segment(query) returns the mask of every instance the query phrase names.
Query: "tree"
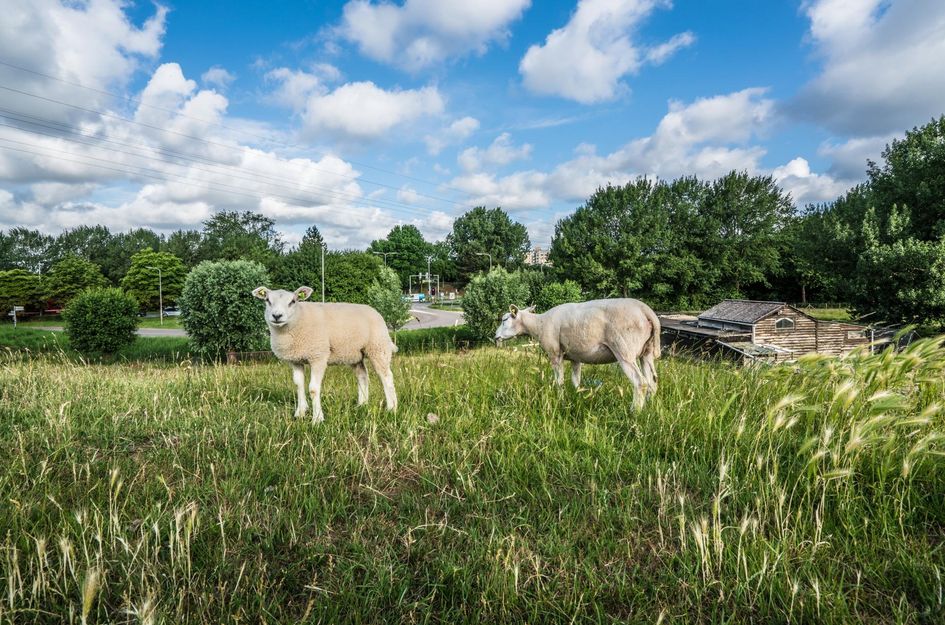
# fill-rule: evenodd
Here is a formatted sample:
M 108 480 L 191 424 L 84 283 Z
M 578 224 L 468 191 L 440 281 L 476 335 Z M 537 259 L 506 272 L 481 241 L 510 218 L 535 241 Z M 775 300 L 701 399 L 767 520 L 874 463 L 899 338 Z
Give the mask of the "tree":
M 135 341 L 138 322 L 137 316 L 138 304 L 134 297 L 116 288 L 97 288 L 84 291 L 73 299 L 62 313 L 66 324 L 66 330 L 71 346 L 78 351 L 86 355 L 113 354 Z
M 402 289 L 408 288 L 410 281 L 408 276 L 426 272 L 428 267 L 427 259 L 434 253 L 433 246 L 425 240 L 417 227 L 412 225 L 397 225 L 389 232 L 386 238 L 373 241 L 367 251 L 377 254 L 386 254 L 386 264 L 398 274 Z
M 396 330 L 405 324 L 410 318 L 410 303 L 403 297 L 399 278 L 396 272 L 391 268 L 381 266 L 378 277 L 368 290 L 367 295 L 367 303 L 378 311 L 391 331 Z
M 884 220 L 893 205 L 912 214 L 910 229 L 906 234 L 922 241 L 934 241 L 945 234 L 945 114 L 922 127 L 909 130 L 903 139 L 894 139 L 883 151 L 881 165 L 870 161 L 867 168 L 872 204 L 879 212 L 880 218 Z
M 187 269 L 192 268 L 202 260 L 201 255 L 201 248 L 203 237 L 200 231 L 192 230 L 181 230 L 176 231 L 169 235 L 160 248 L 161 251 L 169 253 L 179 258 Z
M 47 270 L 49 266 L 49 250 L 53 243 L 53 237 L 44 234 L 37 230 L 32 230 L 22 227 L 15 227 L 6 232 L 0 245 L 0 251 L 3 255 L 0 259 L 0 270 L 20 268 L 33 273 L 41 273 Z
M 510 270 L 524 266 L 524 258 L 530 247 L 527 231 L 524 225 L 514 221 L 500 208 L 487 209 L 479 206 L 466 213 L 454 221 L 453 228 L 447 239 L 457 266 L 458 280 L 466 283 L 475 272 L 488 271 L 490 267 L 490 258 L 482 254 L 491 254 L 491 266 L 500 266 Z
M 15 306 L 22 306 L 32 308 L 41 307 L 43 302 L 44 294 L 43 280 L 39 275 L 31 273 L 24 269 L 13 269 L 0 272 L 0 314 L 5 315 Z
M 142 307 L 153 310 L 159 306 L 161 295 L 165 304 L 177 302 L 182 291 L 187 271 L 181 259 L 167 252 L 156 252 L 147 248 L 132 256 L 130 269 L 121 282 L 121 288 L 134 296 Z
M 98 265 L 84 258 L 73 255 L 68 255 L 52 266 L 45 278 L 45 290 L 48 298 L 61 306 L 65 305 L 85 289 L 107 287 L 108 282 Z
M 200 250 L 200 256 L 205 259 L 216 260 L 230 260 L 243 259 L 264 263 L 275 254 L 281 253 L 284 248 L 284 243 L 275 228 L 275 221 L 261 214 L 247 211 L 243 213 L 224 211 L 216 214 L 204 222 L 203 239 Z
M 576 282 L 569 280 L 562 282 L 552 282 L 545 285 L 539 294 L 535 302 L 536 312 L 543 312 L 562 304 L 572 302 L 581 302 L 583 299 L 580 287 Z
M 502 314 L 508 311 L 511 304 L 522 306 L 528 299 L 528 289 L 518 273 L 510 273 L 501 267 L 496 267 L 489 273 L 475 275 L 467 287 L 463 302 L 464 314 L 467 326 L 477 338 L 489 340 L 493 338 Z
M 669 289 L 663 288 L 663 275 L 657 270 L 674 249 L 669 229 L 668 190 L 666 184 L 641 178 L 622 187 L 609 186 L 600 189 L 581 207 L 570 216 L 558 222 L 548 258 L 560 276 L 575 281 L 593 294 L 604 297 L 637 295 L 642 296 Z
M 159 249 L 161 242 L 160 237 L 149 228 L 138 228 L 114 235 L 109 242 L 108 249 L 104 258 L 99 261 L 95 259 L 101 265 L 103 273 L 113 284 L 119 284 L 131 266 L 131 259 L 134 254 L 146 248 Z
M 76 256 L 96 263 L 107 257 L 113 236 L 107 227 L 99 225 L 85 225 L 73 229 L 64 231 L 56 237 L 50 247 L 49 254 L 51 262 L 55 263 L 69 256 Z
M 326 301 L 361 303 L 367 303 L 367 292 L 369 287 L 379 278 L 382 262 L 378 257 L 368 253 L 356 251 L 333 251 L 326 254 L 325 261 L 325 277 Z M 319 289 L 317 284 L 310 285 L 317 293 Z
M 305 233 L 302 238 L 299 247 L 302 248 L 308 247 L 315 248 L 320 248 L 326 244 L 317 226 L 313 225 L 307 228 Z
M 197 265 L 187 276 L 180 299 L 182 322 L 190 338 L 194 351 L 206 359 L 223 359 L 229 350 L 240 351 L 250 351 L 266 349 L 269 342 L 269 333 L 265 323 L 262 302 L 251 296 L 252 290 L 269 282 L 264 266 L 252 261 L 237 260 L 233 261 L 205 261 Z
M 890 323 L 925 323 L 941 325 L 945 324 L 945 238 L 938 241 L 923 241 L 910 237 L 897 240 L 890 243 L 877 243 L 869 247 L 860 258 L 858 266 L 859 290 L 852 303 L 859 314 L 872 313 L 871 321 L 884 321 Z

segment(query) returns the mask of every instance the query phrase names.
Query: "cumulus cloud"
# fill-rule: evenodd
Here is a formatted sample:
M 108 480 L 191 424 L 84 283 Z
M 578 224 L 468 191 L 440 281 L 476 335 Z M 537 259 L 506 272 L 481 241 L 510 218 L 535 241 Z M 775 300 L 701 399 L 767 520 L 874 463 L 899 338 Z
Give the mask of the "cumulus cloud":
M 473 53 L 482 55 L 493 41 L 504 41 L 508 36 L 508 25 L 519 18 L 530 4 L 530 0 L 479 0 L 473 3 L 466 0 L 407 0 L 401 5 L 384 2 L 375 3 L 369 0 L 353 0 L 344 6 L 342 22 L 335 31 L 343 38 L 354 43 L 362 54 L 374 60 L 415 71 L 443 61 L 448 58 Z
M 237 77 L 224 68 L 215 65 L 202 74 L 201 79 L 204 84 L 215 87 L 224 91 Z
M 553 30 L 542 45 L 532 45 L 521 60 L 519 68 L 526 88 L 535 93 L 558 96 L 586 104 L 614 99 L 624 87 L 620 80 L 627 75 L 636 73 L 645 63 L 658 64 L 665 61 L 678 50 L 693 43 L 696 37 L 690 32 L 678 34 L 666 42 L 650 48 L 634 43 L 631 36 L 634 29 L 660 5 L 668 7 L 669 3 L 656 0 L 580 0 L 568 23 L 564 27 Z
M 840 142 L 828 141 L 823 143 L 818 150 L 818 154 L 831 159 L 830 173 L 841 178 L 856 180 L 864 178 L 867 166 L 867 161 L 871 160 L 875 162 L 879 161 L 884 148 L 900 135 L 896 133 L 885 136 L 855 138 Z
M 453 144 L 462 142 L 478 129 L 480 125 L 478 120 L 469 116 L 455 120 L 448 126 L 433 134 L 429 134 L 424 137 L 424 141 L 427 146 L 427 150 L 429 154 L 435 156 L 448 146 Z
M 809 38 L 823 65 L 821 72 L 787 106 L 788 111 L 801 118 L 815 122 L 839 134 L 849 136 L 876 136 L 904 130 L 942 114 L 945 100 L 945 4 L 939 0 L 810 0 L 804 4 L 804 11 L 810 22 Z
M 139 27 L 132 23 L 123 11 L 123 0 L 101 0 L 94 2 L 61 2 L 57 0 L 31 0 L 5 3 L 0 21 L 0 56 L 5 62 L 62 80 L 87 86 L 101 91 L 83 91 L 82 106 L 93 110 L 109 104 L 109 97 L 101 92 L 124 86 L 143 61 L 155 58 L 161 49 L 167 11 L 165 7 L 157 5 L 154 14 Z M 56 100 L 71 102 L 75 101 L 75 89 L 70 85 L 3 65 L 0 69 L 0 82 L 17 86 L 19 90 Z M 70 123 L 89 118 L 90 114 L 24 95 L 6 92 L 1 95 L 4 107 L 51 119 Z
M 519 146 L 514 146 L 509 133 L 501 133 L 488 148 L 482 149 L 475 147 L 469 148 L 460 153 L 457 160 L 460 166 L 468 172 L 476 171 L 486 167 L 506 165 L 514 161 L 529 158 L 533 146 L 526 144 Z
M 267 79 L 280 84 L 271 97 L 276 101 L 292 108 L 301 115 L 304 135 L 311 137 L 322 137 L 328 135 L 338 140 L 360 142 L 377 140 L 396 127 L 409 124 L 427 117 L 442 115 L 445 107 L 445 100 L 436 87 L 430 86 L 417 89 L 386 90 L 369 81 L 347 83 L 329 91 L 315 74 L 281 68 L 268 72 Z

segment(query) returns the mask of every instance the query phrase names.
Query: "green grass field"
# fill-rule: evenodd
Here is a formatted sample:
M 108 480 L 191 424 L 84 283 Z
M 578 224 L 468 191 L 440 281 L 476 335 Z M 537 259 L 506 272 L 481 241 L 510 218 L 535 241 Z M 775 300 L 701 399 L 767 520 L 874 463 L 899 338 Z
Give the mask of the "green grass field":
M 586 391 L 552 388 L 547 362 L 529 347 L 396 356 L 394 369 L 402 406 L 394 416 L 380 410 L 381 391 L 373 375 L 371 407 L 356 408 L 354 375 L 342 368 L 330 368 L 324 387 L 325 424 L 292 418 L 294 395 L 288 366 L 277 363 L 207 366 L 136 363 L 84 366 L 61 356 L 5 352 L 0 358 L 0 575 L 0 623 L 506 623 L 942 622 L 945 519 L 944 349 L 923 341 L 901 353 L 845 360 L 813 359 L 792 367 L 747 369 L 668 358 L 660 362 L 661 388 L 642 413 L 630 411 L 629 385 L 614 366 L 585 368 Z

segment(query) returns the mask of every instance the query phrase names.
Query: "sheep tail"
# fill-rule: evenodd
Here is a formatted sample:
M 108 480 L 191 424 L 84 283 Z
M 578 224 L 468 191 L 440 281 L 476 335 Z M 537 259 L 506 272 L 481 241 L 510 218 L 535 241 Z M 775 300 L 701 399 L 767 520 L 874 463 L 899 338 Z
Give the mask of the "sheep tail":
M 647 308 L 645 313 L 651 325 L 651 333 L 644 347 L 644 353 L 653 355 L 653 359 L 660 358 L 661 354 L 660 342 L 661 326 L 659 319 L 651 309 Z

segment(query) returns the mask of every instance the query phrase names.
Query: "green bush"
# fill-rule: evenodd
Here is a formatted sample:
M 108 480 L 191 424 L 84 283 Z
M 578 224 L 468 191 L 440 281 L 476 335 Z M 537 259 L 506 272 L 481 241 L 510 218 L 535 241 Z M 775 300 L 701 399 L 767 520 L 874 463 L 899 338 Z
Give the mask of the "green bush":
M 537 312 L 544 312 L 558 305 L 571 302 L 578 302 L 583 301 L 583 298 L 580 286 L 575 282 L 571 280 L 566 280 L 563 282 L 554 282 L 546 284 L 540 291 L 534 302 Z
M 406 323 L 410 318 L 409 310 L 410 306 L 409 302 L 404 299 L 401 289 L 400 279 L 397 273 L 389 267 L 381 266 L 378 278 L 367 290 L 367 303 L 379 312 L 390 330 L 396 330 Z
M 528 301 L 529 290 L 519 273 L 510 273 L 499 266 L 487 274 L 476 274 L 468 285 L 463 300 L 463 308 L 467 326 L 476 338 L 489 339 L 493 337 L 502 314 L 508 310 L 511 304 L 522 306 Z
M 198 355 L 208 359 L 223 359 L 228 351 L 250 351 L 266 349 L 269 343 L 268 329 L 265 323 L 262 303 L 251 295 L 252 289 L 268 283 L 268 276 L 264 267 L 257 262 L 238 260 L 234 261 L 205 261 L 196 266 L 187 276 L 179 302 L 181 310 L 182 324 L 190 337 L 192 350 Z
M 459 326 L 427 328 L 414 330 L 402 330 L 394 333 L 394 341 L 398 348 L 398 353 L 402 354 L 422 352 L 445 351 L 475 347 L 482 343 L 464 324 Z
M 63 314 L 70 343 L 74 349 L 85 355 L 113 354 L 134 342 L 138 323 L 138 302 L 134 297 L 117 288 L 96 288 L 81 292 L 70 301 Z

